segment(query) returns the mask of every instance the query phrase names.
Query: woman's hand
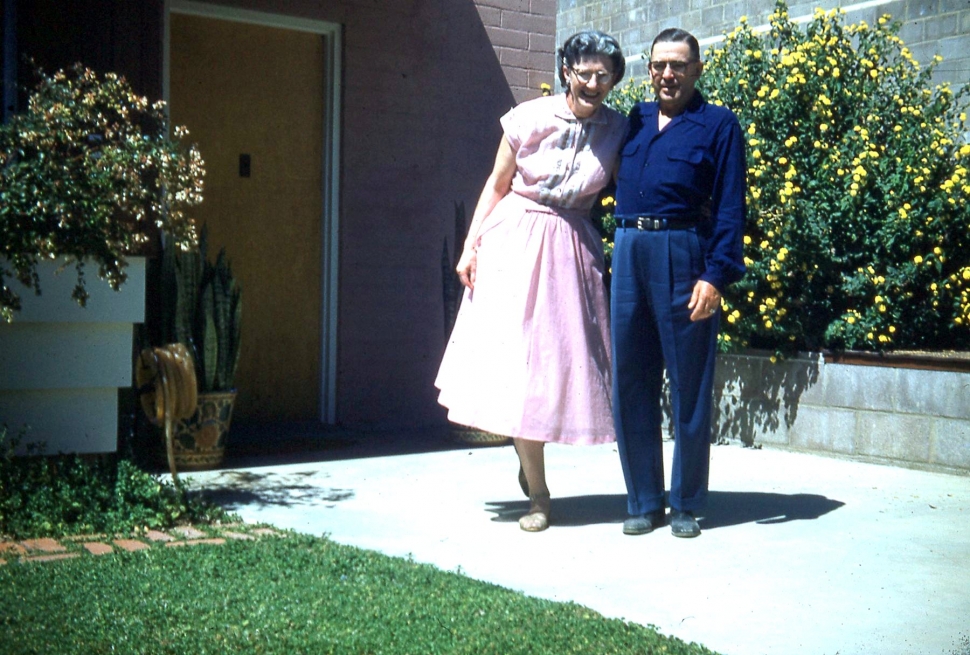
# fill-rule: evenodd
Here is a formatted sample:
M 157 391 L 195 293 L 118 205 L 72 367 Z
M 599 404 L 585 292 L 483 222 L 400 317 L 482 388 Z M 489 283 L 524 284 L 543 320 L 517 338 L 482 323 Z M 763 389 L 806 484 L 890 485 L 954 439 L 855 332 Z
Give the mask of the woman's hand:
M 478 233 L 484 220 L 501 200 L 511 191 L 511 184 L 516 168 L 515 155 L 507 139 L 503 136 L 498 149 L 494 166 L 478 201 L 465 242 L 465 248 L 455 269 L 463 285 L 469 289 L 474 289 L 477 269 L 477 247 Z
M 470 247 L 466 247 L 463 252 L 456 267 L 456 271 L 460 278 L 462 284 L 470 290 L 474 288 L 477 266 L 477 253 L 476 249 Z

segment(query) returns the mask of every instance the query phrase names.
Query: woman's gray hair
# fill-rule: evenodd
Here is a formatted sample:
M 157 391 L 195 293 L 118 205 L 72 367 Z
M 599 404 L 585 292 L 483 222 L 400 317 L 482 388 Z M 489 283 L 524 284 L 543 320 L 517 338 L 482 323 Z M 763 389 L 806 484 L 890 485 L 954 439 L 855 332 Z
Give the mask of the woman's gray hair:
M 603 32 L 592 30 L 584 30 L 569 37 L 557 53 L 557 68 L 559 79 L 563 87 L 568 87 L 563 70 L 564 65 L 571 68 L 583 59 L 600 56 L 606 56 L 611 60 L 614 76 L 612 81 L 614 85 L 618 84 L 625 75 L 625 58 L 618 42 L 611 36 Z

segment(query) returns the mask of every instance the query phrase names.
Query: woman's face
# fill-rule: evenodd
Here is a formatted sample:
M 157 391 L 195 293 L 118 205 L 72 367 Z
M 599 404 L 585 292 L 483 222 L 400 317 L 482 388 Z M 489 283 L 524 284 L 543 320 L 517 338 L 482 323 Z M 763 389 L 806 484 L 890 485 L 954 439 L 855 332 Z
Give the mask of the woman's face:
M 571 67 L 567 65 L 563 65 L 563 74 L 568 84 L 567 103 L 574 115 L 578 118 L 585 118 L 591 116 L 600 106 L 614 84 L 614 75 L 613 66 L 610 58 L 604 55 L 583 58 Z

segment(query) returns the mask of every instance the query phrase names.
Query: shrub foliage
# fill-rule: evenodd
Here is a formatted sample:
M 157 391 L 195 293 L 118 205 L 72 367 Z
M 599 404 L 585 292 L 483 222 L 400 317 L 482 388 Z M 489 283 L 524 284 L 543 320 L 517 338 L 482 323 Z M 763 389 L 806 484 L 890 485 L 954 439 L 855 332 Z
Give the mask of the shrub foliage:
M 151 528 L 165 528 L 184 523 L 208 523 L 230 517 L 225 511 L 195 496 L 189 496 L 180 488 L 140 469 L 129 460 L 107 456 L 87 460 L 75 455 L 44 456 L 39 454 L 15 457 L 14 452 L 20 437 L 8 437 L 6 426 L 0 426 L 0 536 L 27 538 L 93 533 L 130 533 Z
M 152 103 L 135 93 L 125 79 L 110 72 L 101 76 L 79 64 L 49 76 L 38 71 L 39 82 L 29 97 L 27 107 L 0 127 L 0 316 L 9 322 L 20 307 L 20 297 L 7 281 L 13 277 L 39 294 L 40 290 L 35 267 L 40 259 L 64 256 L 76 262 L 78 281 L 72 296 L 83 306 L 88 295 L 84 288 L 83 261 L 88 257 L 98 268 L 98 274 L 116 289 L 125 281 L 125 255 L 138 254 L 157 229 L 164 228 L 175 242 L 188 245 L 196 241 L 194 223 L 183 210 L 201 202 L 204 164 L 197 148 L 180 141 L 188 132 L 178 127 L 171 138 L 163 102 Z
M 750 346 L 785 352 L 825 348 L 870 350 L 909 349 L 966 349 L 970 344 L 970 146 L 963 140 L 969 85 L 955 91 L 946 84 L 934 85 L 931 76 L 941 57 L 921 67 L 898 36 L 900 24 L 884 14 L 873 27 L 863 22 L 847 25 L 840 10 L 817 11 L 812 21 L 800 26 L 789 19 L 785 3 L 779 2 L 770 20 L 770 31 L 756 32 L 744 19 L 719 47 L 705 52 L 706 68 L 699 87 L 710 102 L 730 107 L 738 116 L 748 139 L 748 221 L 745 238 L 746 277 L 728 291 L 723 302 L 721 350 Z M 631 82 L 613 93 L 613 105 L 625 110 L 651 91 L 644 83 Z

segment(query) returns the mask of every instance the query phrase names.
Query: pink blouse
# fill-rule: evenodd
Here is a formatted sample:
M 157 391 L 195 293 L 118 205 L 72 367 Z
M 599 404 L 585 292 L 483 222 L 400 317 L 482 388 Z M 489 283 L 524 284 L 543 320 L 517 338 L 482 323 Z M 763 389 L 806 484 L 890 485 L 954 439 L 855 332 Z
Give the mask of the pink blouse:
M 585 119 L 577 119 L 567 105 L 565 92 L 525 102 L 515 107 L 501 118 L 502 127 L 515 154 L 517 169 L 512 182 L 512 191 L 545 206 L 588 212 L 598 194 L 608 182 L 612 174 L 619 150 L 626 136 L 628 122 L 626 117 L 609 107 L 601 106 L 593 116 Z

